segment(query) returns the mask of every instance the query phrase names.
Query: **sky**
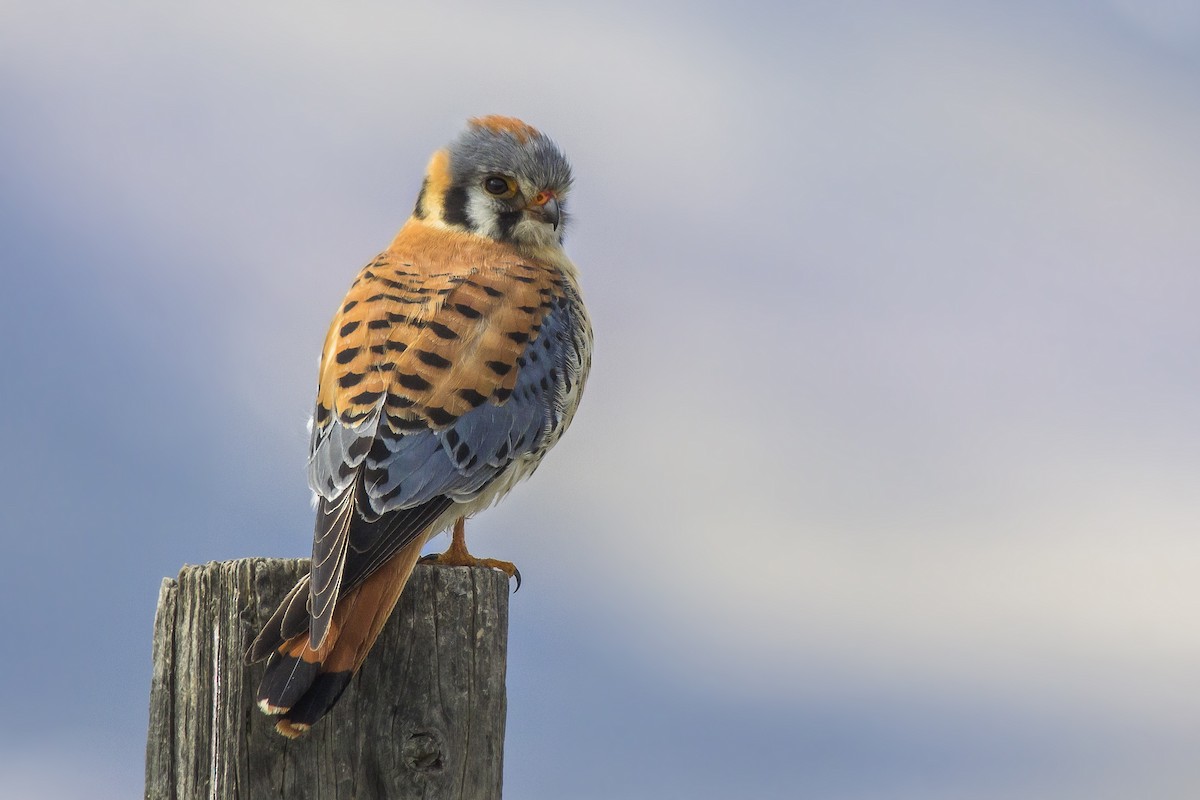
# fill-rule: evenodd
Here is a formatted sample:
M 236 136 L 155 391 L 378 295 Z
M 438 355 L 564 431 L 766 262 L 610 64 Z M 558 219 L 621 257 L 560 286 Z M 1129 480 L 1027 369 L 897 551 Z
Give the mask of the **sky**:
M 0 784 L 20 797 L 121 799 L 141 792 L 154 607 L 160 581 L 186 563 L 309 553 L 306 429 L 325 326 L 357 270 L 388 243 L 413 205 L 426 159 L 474 115 L 515 114 L 555 137 L 575 165 L 568 252 L 579 266 L 597 337 L 593 374 L 574 426 L 532 480 L 470 524 L 473 551 L 517 562 L 526 582 L 511 602 L 505 792 L 511 798 L 1126 798 L 1200 795 L 1200 413 L 1200 9 L 1184 1 L 820 3 L 816 2 L 203 3 L 7 0 L 0 7 L 0 335 L 5 339 L 0 599 L 7 610 L 0 678 Z

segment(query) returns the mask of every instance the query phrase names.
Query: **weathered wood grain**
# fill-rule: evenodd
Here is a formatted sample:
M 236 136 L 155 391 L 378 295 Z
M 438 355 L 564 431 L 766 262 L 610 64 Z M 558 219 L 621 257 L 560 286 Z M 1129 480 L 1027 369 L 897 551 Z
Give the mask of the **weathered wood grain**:
M 506 704 L 505 691 L 508 587 L 507 578 L 496 570 L 418 566 L 397 607 L 363 667 L 332 712 L 300 740 L 288 740 L 274 732 L 272 720 L 256 709 L 253 696 L 264 667 L 241 663 L 246 647 L 283 595 L 308 568 L 307 560 L 248 559 L 183 567 L 177 579 L 163 580 L 155 624 L 145 794 L 146 800 L 191 800 L 195 798 L 289 798 L 293 800 L 445 798 L 492 800 L 500 797 Z

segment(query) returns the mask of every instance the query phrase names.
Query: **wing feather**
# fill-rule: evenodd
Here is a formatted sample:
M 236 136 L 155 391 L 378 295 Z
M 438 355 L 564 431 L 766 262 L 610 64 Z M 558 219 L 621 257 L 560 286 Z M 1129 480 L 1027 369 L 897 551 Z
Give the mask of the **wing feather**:
M 319 388 L 310 447 L 309 483 L 319 497 L 311 585 L 314 643 L 324 638 L 338 596 L 358 584 L 456 502 L 470 502 L 517 459 L 537 459 L 557 439 L 575 409 L 590 348 L 590 328 L 573 283 L 561 267 L 525 259 L 503 244 L 410 222 L 389 249 L 361 271 L 331 325 L 322 356 Z

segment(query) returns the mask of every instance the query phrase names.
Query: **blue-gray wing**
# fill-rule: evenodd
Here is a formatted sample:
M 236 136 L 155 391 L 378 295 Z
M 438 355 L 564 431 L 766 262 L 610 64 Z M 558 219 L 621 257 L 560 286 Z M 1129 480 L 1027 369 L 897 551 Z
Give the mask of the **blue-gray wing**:
M 390 279 L 391 296 L 365 318 L 336 319 L 323 362 L 331 366 L 329 375 L 323 374 L 311 444 L 309 484 L 319 496 L 312 579 L 313 642 L 320 642 L 337 596 L 356 585 L 454 504 L 486 502 L 532 471 L 571 421 L 590 364 L 590 325 L 572 283 L 555 270 L 520 266 L 504 272 L 435 277 L 450 288 L 431 315 L 397 302 L 408 294 L 423 302 L 430 294 L 417 276 Z M 324 392 L 325 379 L 348 385 Z

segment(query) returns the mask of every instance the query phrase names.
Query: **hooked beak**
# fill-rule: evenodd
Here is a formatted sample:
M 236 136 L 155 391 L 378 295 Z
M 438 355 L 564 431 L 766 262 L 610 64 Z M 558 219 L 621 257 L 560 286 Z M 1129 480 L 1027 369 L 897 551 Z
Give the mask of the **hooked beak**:
M 547 191 L 541 191 L 536 194 L 526 209 L 552 225 L 553 229 L 557 231 L 561 218 L 559 204 L 555 195 Z

